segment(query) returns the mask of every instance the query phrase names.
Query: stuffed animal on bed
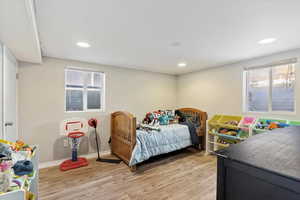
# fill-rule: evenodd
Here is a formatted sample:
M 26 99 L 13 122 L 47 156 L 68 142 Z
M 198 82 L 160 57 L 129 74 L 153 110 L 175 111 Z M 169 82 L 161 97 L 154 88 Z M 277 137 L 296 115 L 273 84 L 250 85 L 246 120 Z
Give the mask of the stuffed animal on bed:
M 162 125 L 168 125 L 169 123 L 169 118 L 167 114 L 162 114 L 159 118 L 159 124 Z
M 150 124 L 152 122 L 154 118 L 151 112 L 150 112 L 146 113 L 146 114 L 145 118 L 144 118 L 142 123 L 145 124 Z
M 147 124 L 153 126 L 164 125 L 168 125 L 170 120 L 170 119 L 174 119 L 175 114 L 174 111 L 170 110 L 162 111 L 164 110 L 156 110 L 158 111 L 148 112 L 142 122 L 143 124 Z

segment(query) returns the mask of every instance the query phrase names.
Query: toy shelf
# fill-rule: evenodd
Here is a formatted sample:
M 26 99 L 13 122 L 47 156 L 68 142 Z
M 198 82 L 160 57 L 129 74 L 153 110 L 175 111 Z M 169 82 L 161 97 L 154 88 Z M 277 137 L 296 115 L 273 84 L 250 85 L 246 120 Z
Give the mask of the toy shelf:
M 211 153 L 219 149 L 228 147 L 232 144 L 235 144 L 243 141 L 249 137 L 252 134 L 251 129 L 256 120 L 255 117 L 242 116 L 220 115 L 214 115 L 207 123 L 207 145 L 206 147 L 207 153 Z
M 221 148 L 225 148 L 233 144 L 241 142 L 254 135 L 262 133 L 279 128 L 283 128 L 291 126 L 300 126 L 300 121 L 296 120 L 277 119 L 271 118 L 259 118 L 247 116 L 238 116 L 222 115 L 218 114 L 213 116 L 207 123 L 207 143 L 206 149 L 207 153 L 211 153 Z M 235 131 L 238 133 L 235 135 L 231 135 L 230 132 Z M 229 130 L 221 131 L 225 129 Z
M 0 194 L 0 200 L 29 200 L 27 199 L 34 200 L 38 200 L 38 175 L 39 177 L 38 168 L 38 151 L 37 147 L 33 148 L 35 149 L 33 153 L 26 156 L 26 159 L 32 161 L 34 168 L 34 170 L 32 174 L 19 177 L 15 175 L 14 174 L 12 169 L 12 180 L 16 181 L 21 185 L 19 186 L 15 185 L 15 184 L 10 187 L 10 191 L 5 193 Z

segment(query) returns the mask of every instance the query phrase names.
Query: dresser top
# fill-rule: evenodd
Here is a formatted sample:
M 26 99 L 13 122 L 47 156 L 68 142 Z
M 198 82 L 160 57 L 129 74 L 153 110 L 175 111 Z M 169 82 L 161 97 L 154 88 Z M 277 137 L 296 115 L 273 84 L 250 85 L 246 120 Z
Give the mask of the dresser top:
M 217 155 L 226 157 L 231 160 L 238 161 L 243 163 L 279 174 L 300 181 L 300 127 L 287 127 L 289 128 L 278 129 L 264 133 L 253 136 L 241 143 L 234 145 L 222 150 L 217 151 Z

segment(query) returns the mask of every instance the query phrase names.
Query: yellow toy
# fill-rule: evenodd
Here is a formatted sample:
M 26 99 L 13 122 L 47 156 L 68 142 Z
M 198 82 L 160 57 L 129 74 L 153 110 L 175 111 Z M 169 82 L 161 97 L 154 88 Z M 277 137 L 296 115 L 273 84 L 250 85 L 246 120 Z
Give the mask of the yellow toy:
M 14 144 L 14 142 L 11 142 L 6 140 L 0 139 L 0 143 L 3 143 L 11 146 L 12 150 L 17 151 L 23 150 L 24 151 L 32 151 L 32 148 L 30 147 L 22 141 L 21 140 L 17 140 Z

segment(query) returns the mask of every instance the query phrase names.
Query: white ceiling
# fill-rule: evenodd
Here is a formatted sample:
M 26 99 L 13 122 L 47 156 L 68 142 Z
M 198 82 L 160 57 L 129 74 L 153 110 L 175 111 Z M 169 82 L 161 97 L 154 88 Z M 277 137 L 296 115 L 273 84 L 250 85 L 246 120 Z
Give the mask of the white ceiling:
M 0 41 L 6 45 L 11 50 L 18 60 L 37 63 L 40 63 L 42 59 L 37 29 L 34 12 L 34 6 L 32 0 L 0 0 Z
M 184 0 L 60 0 L 37 1 L 37 19 L 43 51 L 47 56 L 71 59 L 138 69 L 174 74 L 184 73 L 217 66 L 300 47 L 300 11 L 300 0 Z M 267 45 L 256 44 L 259 40 L 270 37 L 278 38 L 277 42 Z M 91 48 L 86 49 L 75 46 L 77 41 L 86 41 L 91 44 Z M 177 63 L 184 60 L 188 64 L 186 68 L 178 68 Z

